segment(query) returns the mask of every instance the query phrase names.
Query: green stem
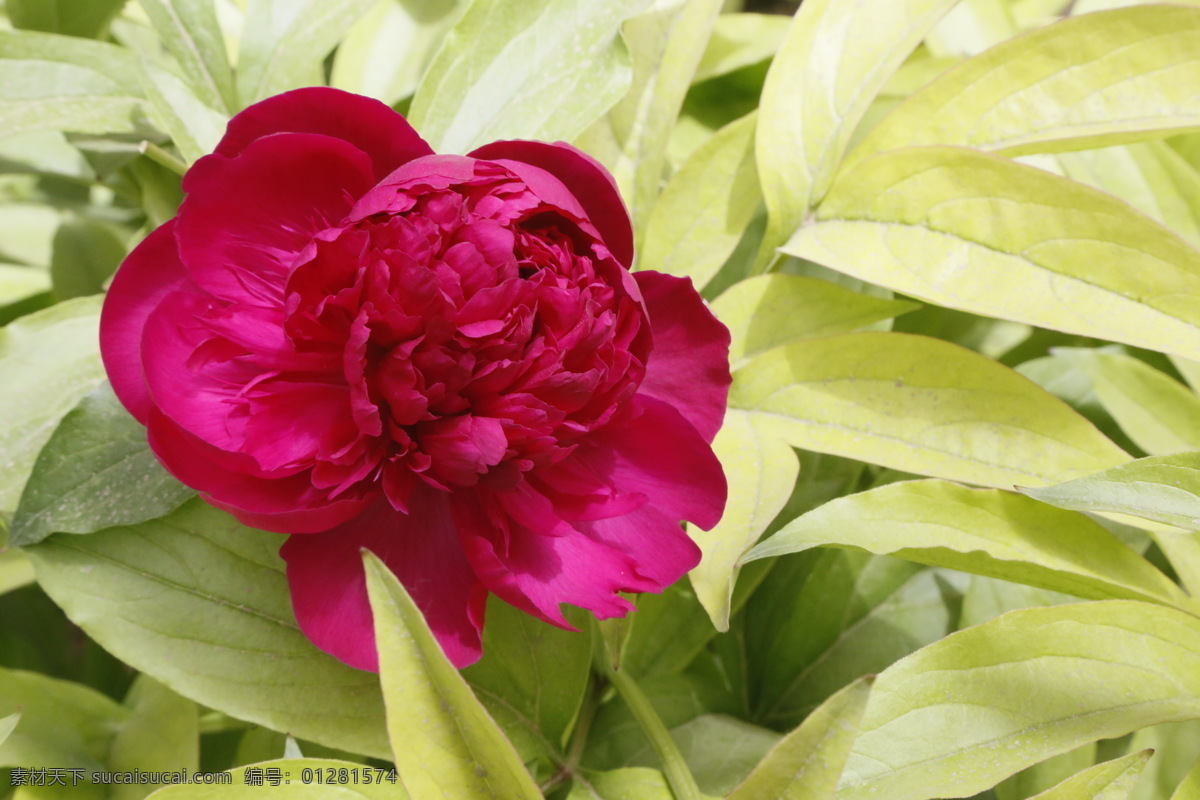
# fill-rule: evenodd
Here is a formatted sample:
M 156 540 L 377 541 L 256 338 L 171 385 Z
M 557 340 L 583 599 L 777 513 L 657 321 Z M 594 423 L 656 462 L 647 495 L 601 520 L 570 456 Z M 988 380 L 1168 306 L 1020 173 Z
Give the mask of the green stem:
M 626 670 L 615 670 L 610 667 L 611 659 L 603 659 L 605 675 L 614 686 L 631 711 L 661 761 L 664 773 L 676 800 L 703 800 L 701 793 L 683 757 L 661 719 L 640 688 Z
M 188 168 L 186 163 L 161 147 L 149 141 L 142 141 L 138 149 L 151 160 L 181 176 L 185 174 Z

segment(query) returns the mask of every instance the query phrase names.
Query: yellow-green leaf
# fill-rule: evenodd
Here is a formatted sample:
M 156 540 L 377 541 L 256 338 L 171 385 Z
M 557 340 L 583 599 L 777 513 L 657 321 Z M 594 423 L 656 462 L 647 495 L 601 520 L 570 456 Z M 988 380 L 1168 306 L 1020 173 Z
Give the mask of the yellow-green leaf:
M 774 431 L 791 445 L 875 463 L 910 472 L 1004 488 L 1017 484 L 1042 485 L 1094 472 L 1127 461 L 1128 456 L 1067 405 L 1008 368 L 978 354 L 937 339 L 897 333 L 863 332 L 806 341 L 770 350 L 736 372 L 729 404 L 770 417 Z
M 400 779 L 409 793 L 418 798 L 457 797 L 541 800 L 541 795 L 514 749 L 443 652 L 418 609 L 396 577 L 372 553 L 363 554 L 369 593 L 373 610 L 389 736 Z
M 1116 759 L 1095 765 L 1076 774 L 1047 790 L 1031 797 L 1030 800 L 1126 800 L 1131 796 L 1139 778 L 1154 751 L 1147 749 Z
M 784 247 L 784 251 L 921 299 L 975 313 L 1200 358 L 1200 254 L 1172 231 L 1143 216 L 1111 196 L 1041 170 L 963 148 L 925 147 L 883 153 L 842 174 L 815 215 Z

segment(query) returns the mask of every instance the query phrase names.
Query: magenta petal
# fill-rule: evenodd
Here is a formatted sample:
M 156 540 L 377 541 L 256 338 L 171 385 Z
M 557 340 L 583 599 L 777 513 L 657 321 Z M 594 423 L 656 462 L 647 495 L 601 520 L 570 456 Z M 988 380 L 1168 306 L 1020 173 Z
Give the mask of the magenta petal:
M 180 481 L 203 493 L 208 502 L 233 514 L 244 524 L 281 533 L 313 533 L 326 530 L 356 516 L 374 500 L 374 494 L 349 493 L 333 501 L 312 486 L 308 473 L 262 478 L 258 465 L 247 455 L 220 451 L 185 431 L 156 409 L 151 409 L 147 422 L 150 446 L 164 466 Z
M 282 134 L 253 142 L 236 159 L 213 154 L 200 159 L 186 174 L 182 186 L 188 194 L 180 210 L 176 226 L 180 256 L 194 281 L 218 297 L 280 307 L 284 283 L 297 258 L 315 234 L 342 221 L 356 200 L 375 183 L 369 158 L 361 150 L 341 140 L 314 134 Z
M 634 274 L 644 299 L 653 335 L 653 348 L 639 394 L 657 398 L 676 408 L 701 434 L 710 443 L 722 425 L 731 380 L 729 364 L 730 332 L 715 317 L 692 286 L 690 279 L 674 277 L 652 271 L 641 271 Z
M 628 421 L 611 425 L 588 436 L 572 456 L 620 493 L 642 494 L 649 498 L 648 506 L 658 509 L 674 520 L 687 520 L 706 530 L 714 526 L 722 517 L 727 495 L 727 485 L 721 465 L 709 446 L 676 409 L 661 401 L 638 394 L 631 405 L 635 411 Z
M 630 555 L 636 563 L 637 572 L 664 588 L 674 583 L 701 561 L 701 550 L 684 531 L 679 523 L 654 508 L 647 506 L 622 516 L 575 524 L 592 538 Z
M 482 499 L 460 496 L 455 501 L 454 512 L 465 552 L 474 570 L 488 590 L 518 608 L 553 624 L 573 630 L 559 607 L 565 603 L 589 609 L 600 619 L 622 616 L 634 607 L 617 592 L 657 591 L 661 586 L 637 574 L 635 561 L 631 556 L 575 530 L 561 535 L 548 535 L 534 531 L 511 519 L 503 523 L 503 530 L 497 528 L 495 516 L 485 512 Z
M 632 263 L 634 248 L 633 233 L 629 217 L 613 178 L 603 166 L 589 155 L 564 142 L 552 143 L 523 140 L 493 142 L 468 154 L 475 158 L 492 160 L 505 159 L 524 162 L 551 173 L 573 193 L 600 234 L 605 244 L 619 263 L 627 267 Z
M 378 100 L 326 87 L 310 87 L 287 92 L 256 103 L 233 117 L 216 149 L 216 153 L 230 157 L 237 156 L 258 138 L 278 133 L 313 133 L 334 137 L 350 143 L 371 157 L 375 181 L 410 160 L 433 152 L 400 114 Z
M 382 500 L 351 521 L 324 533 L 290 537 L 280 551 L 285 561 L 295 614 L 302 630 L 318 647 L 357 669 L 378 671 L 378 658 L 361 552 L 365 548 L 379 557 L 397 576 L 420 609 L 449 659 L 459 668 L 471 664 L 481 656 L 480 631 L 483 621 L 487 594 L 477 580 L 461 550 L 446 494 L 423 488 L 411 497 L 408 515 L 397 512 Z
M 190 283 L 176 250 L 173 219 L 153 231 L 127 257 L 114 277 L 103 307 L 100 323 L 101 352 L 106 371 L 117 397 L 136 419 L 144 424 L 153 403 L 144 380 L 141 352 L 143 334 L 149 315 L 167 295 Z

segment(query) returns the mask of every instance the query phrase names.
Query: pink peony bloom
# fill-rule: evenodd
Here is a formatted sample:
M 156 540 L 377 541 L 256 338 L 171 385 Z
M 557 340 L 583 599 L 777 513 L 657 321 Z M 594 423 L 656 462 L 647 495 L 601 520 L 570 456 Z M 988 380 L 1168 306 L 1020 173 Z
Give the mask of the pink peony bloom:
M 128 256 L 112 283 L 100 324 L 103 358 L 116 395 L 147 429 L 150 446 L 171 473 L 247 525 L 291 535 L 282 547 L 297 620 L 314 644 L 356 668 L 378 669 L 360 551 L 367 547 L 390 566 L 416 601 L 451 660 L 460 667 L 477 660 L 488 592 L 548 622 L 567 627 L 560 604 L 583 606 L 602 618 L 624 615 L 632 605 L 617 592 L 659 592 L 697 564 L 700 554 L 679 521 L 710 528 L 722 515 L 727 486 L 710 444 L 721 423 L 729 384 L 728 331 L 709 313 L 689 281 L 648 271 L 630 274 L 633 231 L 610 175 L 591 158 L 566 144 L 498 141 L 466 156 L 435 155 L 403 118 L 379 102 L 332 89 L 313 87 L 270 98 L 236 115 L 214 154 L 197 161 L 183 180 L 186 197 L 177 217 L 154 231 Z

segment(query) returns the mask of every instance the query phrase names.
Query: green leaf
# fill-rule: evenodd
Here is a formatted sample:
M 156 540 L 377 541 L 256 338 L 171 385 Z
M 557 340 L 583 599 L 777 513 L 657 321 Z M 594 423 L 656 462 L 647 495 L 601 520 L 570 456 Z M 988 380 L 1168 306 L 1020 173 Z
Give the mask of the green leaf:
M 247 105 L 294 88 L 323 83 L 323 61 L 359 17 L 373 4 L 374 0 L 251 0 L 247 5 L 244 31 L 237 63 L 237 81 L 242 104 Z
M 1194 247 L 1200 246 L 1200 173 L 1172 148 L 1161 142 L 1148 142 L 1139 144 L 1060 154 L 1056 157 L 1068 177 L 1120 197 L 1143 213 L 1178 233 Z
M 20 720 L 21 714 L 17 711 L 5 717 L 0 718 L 0 746 L 3 746 L 4 742 L 16 727 Z
M 0 548 L 0 595 L 27 585 L 33 582 L 34 578 L 33 569 L 26 555 L 21 551 L 10 548 L 6 549 Z M 1 534 L 0 539 L 4 539 Z
M 152 107 L 159 121 L 159 126 L 170 136 L 186 162 L 191 163 L 214 150 L 217 143 L 224 134 L 229 116 L 208 105 L 194 93 L 189 85 L 171 73 L 146 60 L 143 64 L 144 86 Z
M 778 733 L 726 715 L 706 714 L 671 729 L 670 734 L 682 753 L 702 792 L 707 795 L 724 796 L 740 783 L 763 758 L 781 739 Z M 774 795 L 758 795 L 765 798 Z
M 971 796 L 1024 767 L 1093 740 L 1119 736 L 1147 725 L 1200 717 L 1200 619 L 1179 611 L 1135 601 L 1111 600 L 1016 611 L 950 636 L 894 664 L 879 675 L 839 791 L 840 800 L 881 796 L 903 800 L 949 795 Z
M 773 57 L 785 39 L 790 25 L 790 19 L 779 14 L 745 13 L 726 13 L 718 17 L 694 77 L 694 82 L 699 82 L 730 73 Z
M 124 410 L 105 381 L 68 413 L 38 457 L 12 524 L 9 542 L 13 547 L 34 544 L 55 532 L 90 533 L 112 526 L 134 524 L 166 515 L 196 493 L 176 480 L 164 470 L 146 444 L 145 429 Z
M 690 580 L 698 598 L 719 631 L 728 630 L 734 584 L 739 569 L 738 562 L 742 555 L 759 538 L 786 503 L 796 482 L 800 466 L 795 454 L 787 444 L 774 436 L 770 426 L 756 419 L 756 415 L 730 408 L 713 445 L 729 483 L 729 497 L 722 520 L 708 532 L 689 526 L 689 534 L 703 552 L 702 562 L 690 572 Z
M 1126 461 L 1128 457 L 1068 406 L 1013 371 L 985 357 L 940 340 L 897 333 L 864 332 L 807 341 L 770 350 L 736 372 L 729 405 L 771 418 L 774 431 L 792 446 L 854 458 L 908 472 L 999 487 L 1033 483 L 1040 485 L 1086 474 Z
M 914 145 L 953 144 L 1011 155 L 1081 149 L 1141 140 L 1200 128 L 1200 99 L 1189 89 L 1200 77 L 1200 9 L 1158 5 L 1080 16 L 1018 36 L 954 68 L 887 116 L 848 158 L 848 166 L 876 153 Z
M 1139 459 L 1098 473 L 1055 485 L 1038 488 L 1019 488 L 1022 492 L 1036 499 L 1059 507 L 1092 513 L 1115 512 L 1200 532 L 1200 453 L 1189 452 Z
M 651 0 L 611 0 L 602 4 L 588 0 L 544 0 L 517 4 L 504 0 L 475 0 L 448 34 L 417 89 L 408 118 L 436 152 L 463 153 L 490 141 L 514 138 L 573 140 L 611 107 L 625 92 L 631 80 L 629 56 L 619 37 L 622 22 L 646 8 Z
M 1131 796 L 1141 774 L 1154 751 L 1148 749 L 1093 766 L 1034 796 L 1029 800 L 1125 800 Z
M 1009 0 L 964 0 L 957 5 L 931 30 L 924 43 L 926 48 L 937 58 L 973 56 L 1013 36 L 1017 32 L 1009 6 Z
M 105 42 L 96 41 L 58 34 L 0 30 L 0 58 L 6 59 L 63 63 L 88 69 L 104 76 L 131 95 L 139 95 L 141 91 L 137 56 L 126 48 Z
M 1080 369 L 1089 377 L 1100 401 L 1121 428 L 1139 448 L 1152 455 L 1161 455 L 1200 449 L 1200 400 L 1190 389 L 1138 359 L 1127 355 L 1080 348 L 1056 348 L 1054 353 Z
M 1200 759 L 1199 757 L 1172 795 L 1170 800 L 1200 800 Z
M 760 253 L 760 266 L 788 238 L 828 188 L 856 127 L 884 84 L 937 21 L 958 0 L 877 0 L 849 3 L 832 0 L 807 0 L 797 13 L 784 42 L 771 65 L 762 94 L 760 122 L 756 138 L 758 171 L 769 216 L 768 229 Z
M 64 34 L 76 37 L 99 38 L 106 30 L 109 23 L 125 4 L 127 0 L 6 0 L 5 12 L 15 28 Z
M 618 666 L 638 678 L 676 673 L 687 667 L 713 638 L 716 632 L 705 609 L 698 601 L 696 593 L 688 581 L 679 581 L 659 594 L 642 594 L 637 599 L 637 612 L 625 618 L 629 629 Z M 601 626 L 610 624 L 610 620 L 603 620 Z
M 368 589 L 373 610 L 389 736 L 398 772 L 407 791 L 418 798 L 441 796 L 527 798 L 541 800 L 541 795 L 514 749 L 443 652 L 418 609 L 397 579 L 374 554 L 364 553 Z
M 748 602 L 741 627 L 745 631 L 750 673 L 752 719 L 775 728 L 794 728 L 817 706 L 856 678 L 881 671 L 894 661 L 954 630 L 954 619 L 947 600 L 967 578 L 894 559 L 851 551 L 827 550 L 782 558 Z
M 1142 216 L 1109 195 L 1037 169 L 962 148 L 927 147 L 883 153 L 842 174 L 811 222 L 799 229 L 783 251 L 915 297 L 961 310 L 1183 355 L 1200 356 L 1200 254 L 1168 229 Z
M 388 756 L 379 686 L 375 675 L 350 668 L 316 649 L 296 627 L 283 563 L 277 554 L 284 537 L 244 527 L 230 516 L 195 499 L 167 517 L 128 527 L 115 527 L 87 536 L 57 535 L 27 549 L 42 587 L 73 621 L 113 655 L 186 697 L 235 717 L 327 745 L 379 757 Z
M 449 28 L 459 17 L 465 4 L 460 0 L 380 0 L 360 18 L 344 37 L 335 54 L 330 83 L 335 87 L 376 98 L 388 104 L 393 104 L 413 93 L 425 69 Z
M 615 162 L 607 164 L 621 190 L 639 237 L 660 190 L 668 140 L 720 9 L 721 0 L 676 0 L 676 2 L 655 4 L 645 13 L 628 20 L 622 28 L 623 38 L 632 53 L 633 76 L 631 89 L 612 109 L 600 125 L 609 126 L 620 153 Z
M 631 767 L 603 772 L 585 772 L 577 776 L 571 792 L 566 800 L 676 800 L 662 772 L 655 769 L 644 767 Z
M 832 696 L 773 748 L 746 779 L 728 796 L 728 800 L 756 800 L 769 797 L 781 800 L 817 800 L 832 797 L 856 736 L 874 679 L 868 678 L 856 681 Z
M 840 498 L 804 515 L 747 554 L 745 562 L 825 545 L 846 546 L 904 559 L 1017 582 L 1087 598 L 1127 598 L 1179 606 L 1188 604 L 1188 598 L 1156 568 L 1102 527 L 1081 514 L 1057 510 L 1015 493 L 963 487 L 940 481 L 905 481 Z
M 763 352 L 797 341 L 851 332 L 920 308 L 916 303 L 866 295 L 820 279 L 780 273 L 749 278 L 737 283 L 713 301 L 711 310 L 731 331 L 730 361 L 734 369 L 738 369 Z
M 130 95 L 99 73 L 82 67 L 45 61 L 2 60 L 0 64 L 0 136 L 9 136 L 28 131 L 65 131 L 100 134 L 144 133 L 147 129 L 143 113 L 143 100 Z
M 147 676 L 139 675 L 124 702 L 133 711 L 114 739 L 109 752 L 108 766 L 114 771 L 179 772 L 193 773 L 199 769 L 199 716 L 196 704 L 176 694 Z M 110 800 L 141 800 L 150 790 L 146 784 L 115 785 L 110 791 Z
M 204 785 L 198 784 L 179 784 L 165 787 L 148 796 L 154 800 L 407 800 L 408 796 L 400 782 L 390 780 L 388 770 L 340 760 L 311 758 L 297 758 L 266 761 L 228 770 L 232 782 L 225 784 Z M 278 776 L 279 784 L 267 779 L 268 773 Z
M 68 301 L 29 315 L 0 329 L 0 384 L 21 389 L 0 393 L 0 418 L 5 421 L 0 431 L 0 511 L 14 510 L 39 452 L 63 416 L 105 376 L 99 356 L 98 321 L 101 297 L 88 297 Z
M 50 271 L 55 295 L 63 299 L 99 294 L 127 253 L 126 244 L 111 227 L 84 217 L 69 218 L 58 228 L 53 239 Z
M 523 753 L 522 737 L 531 738 L 536 749 L 551 753 L 561 753 L 581 706 L 591 673 L 592 639 L 588 633 L 567 631 L 544 622 L 493 597 L 489 602 L 483 637 L 483 658 L 462 673 L 492 715 Z M 586 619 L 581 613 L 572 611 L 575 625 L 586 627 Z
M 0 263 L 0 306 L 16 302 L 49 290 L 51 285 L 49 274 L 46 270 L 31 267 L 6 264 Z
M 91 688 L 67 681 L 59 680 L 37 673 L 0 668 L 0 715 L 6 716 L 20 710 L 20 723 L 0 745 L 0 766 L 45 766 L 102 769 L 106 762 L 109 746 L 120 725 L 130 717 L 129 710 Z
M 238 110 L 237 95 L 223 35 L 218 23 L 213 3 L 205 0 L 138 0 L 142 6 L 166 48 L 174 57 L 189 80 L 188 84 L 198 100 L 209 107 L 228 114 Z
M 759 207 L 760 194 L 753 150 L 755 115 L 751 114 L 725 126 L 698 148 L 671 178 L 649 216 L 638 262 L 641 267 L 691 279 L 698 290 L 707 285 L 734 251 Z

